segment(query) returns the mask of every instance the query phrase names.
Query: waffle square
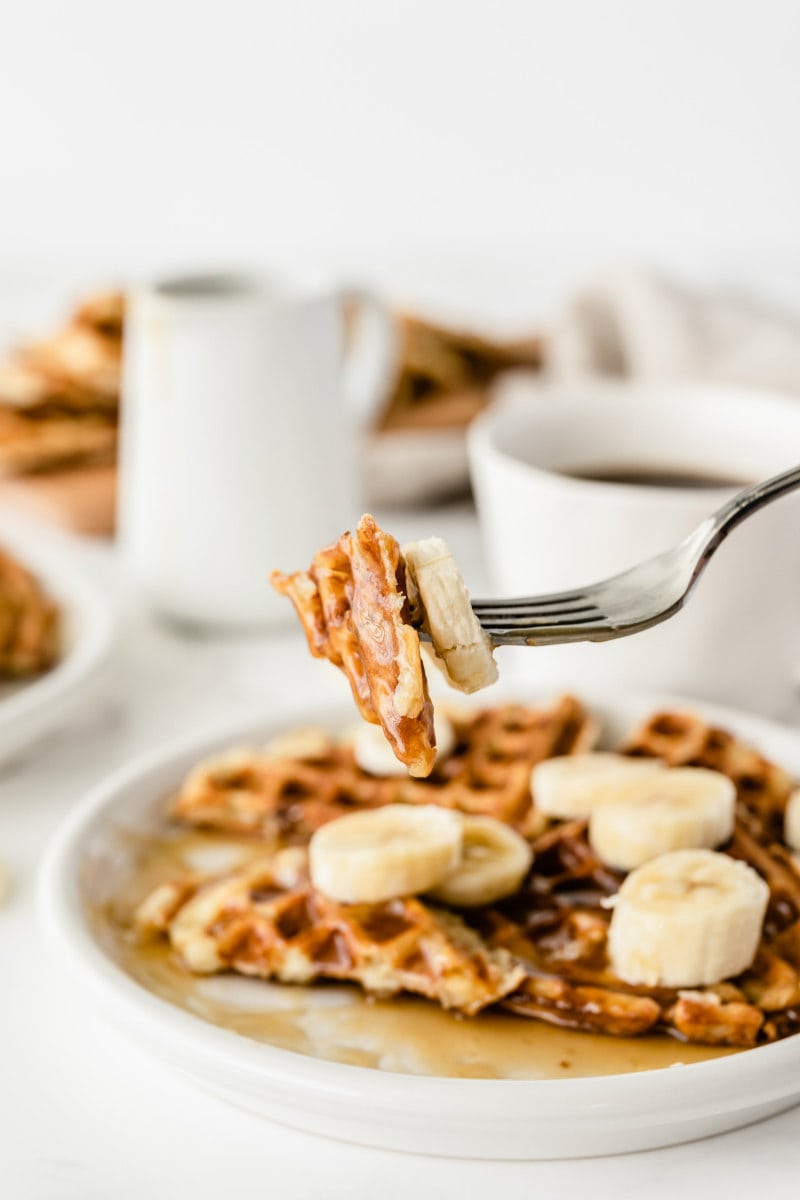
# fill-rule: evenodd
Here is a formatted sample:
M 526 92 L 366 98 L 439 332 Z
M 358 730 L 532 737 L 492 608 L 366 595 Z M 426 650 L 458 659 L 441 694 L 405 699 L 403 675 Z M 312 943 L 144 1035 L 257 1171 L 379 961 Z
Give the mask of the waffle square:
M 341 904 L 325 898 L 303 881 L 285 889 L 276 877 L 273 859 L 267 859 L 210 882 L 173 884 L 153 894 L 139 911 L 139 929 L 145 933 L 166 933 L 172 945 L 190 969 L 202 974 L 231 969 L 243 974 L 301 984 L 322 980 L 354 981 L 374 995 L 387 996 L 403 991 L 425 996 L 445 1007 L 471 1016 L 517 989 L 526 971 L 504 948 L 491 948 L 455 914 L 410 897 L 377 904 Z

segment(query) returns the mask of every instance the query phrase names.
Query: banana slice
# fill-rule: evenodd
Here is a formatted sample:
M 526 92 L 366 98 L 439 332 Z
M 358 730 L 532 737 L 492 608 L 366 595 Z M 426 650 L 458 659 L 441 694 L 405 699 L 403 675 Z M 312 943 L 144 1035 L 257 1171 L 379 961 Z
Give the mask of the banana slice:
M 800 788 L 796 788 L 790 795 L 784 815 L 784 842 L 795 850 L 800 851 Z
M 533 856 L 528 842 L 512 828 L 495 818 L 483 816 L 462 816 L 463 836 L 461 863 L 430 893 L 435 898 L 457 907 L 476 907 L 491 903 L 516 892 L 530 868 Z
M 375 902 L 428 891 L 444 880 L 462 859 L 462 827 L 459 813 L 433 805 L 396 805 L 346 815 L 323 826 L 312 835 L 309 850 L 310 872 L 313 886 L 326 896 L 346 903 Z
M 599 801 L 590 813 L 588 835 L 591 846 L 603 861 L 618 869 L 629 871 L 662 854 L 675 850 L 693 848 L 713 848 L 728 840 L 733 832 L 736 791 L 734 784 L 724 775 L 707 769 L 686 767 L 659 771 L 643 777 L 620 779 L 598 792 Z
M 356 764 L 364 771 L 375 776 L 408 776 L 408 768 L 397 759 L 380 726 L 369 724 L 362 722 L 353 733 L 353 748 Z M 436 747 L 434 765 L 450 755 L 455 747 L 456 741 L 455 729 L 447 716 L 442 713 L 434 712 L 434 728 Z
M 289 890 L 297 887 L 308 878 L 308 871 L 309 859 L 308 846 L 286 846 L 278 851 L 274 857 L 272 867 L 275 880 L 280 886 Z
M 544 760 L 532 769 L 531 788 L 536 810 L 545 815 L 562 819 L 586 819 L 600 799 L 607 798 L 611 789 L 629 779 L 644 779 L 665 768 L 659 759 L 633 758 L 611 753 L 597 752 L 556 757 Z
M 322 758 L 329 754 L 334 743 L 331 735 L 318 728 L 310 727 L 291 730 L 272 738 L 262 748 L 262 753 L 271 758 L 308 759 Z
M 413 615 L 431 637 L 436 660 L 451 685 L 466 693 L 474 692 L 496 681 L 498 674 L 492 654 L 492 644 L 473 612 L 466 587 L 457 565 L 445 542 L 439 538 L 429 538 L 407 544 L 402 551 L 407 573 L 407 589 Z
M 770 891 L 765 881 L 747 864 L 713 850 L 678 850 L 656 858 L 629 874 L 615 898 L 608 940 L 609 957 L 614 971 L 624 981 L 633 985 L 687 987 L 715 984 L 740 973 L 752 964 L 759 942 Z

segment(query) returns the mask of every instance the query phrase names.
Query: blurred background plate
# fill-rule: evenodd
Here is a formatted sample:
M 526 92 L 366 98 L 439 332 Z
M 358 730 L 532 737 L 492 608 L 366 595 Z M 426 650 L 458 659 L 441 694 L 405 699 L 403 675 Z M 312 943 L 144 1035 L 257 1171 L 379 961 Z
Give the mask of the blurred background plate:
M 402 506 L 436 502 L 465 495 L 468 488 L 469 475 L 466 430 L 448 430 L 391 432 L 370 436 L 363 452 L 362 466 L 365 497 L 370 505 Z
M 57 665 L 41 677 L 0 685 L 0 765 L 13 760 L 72 714 L 76 700 L 84 698 L 98 681 L 112 649 L 115 622 L 111 605 L 66 558 L 50 547 L 46 550 L 0 523 L 0 544 L 35 573 L 47 592 L 60 606 L 63 622 L 63 653 Z

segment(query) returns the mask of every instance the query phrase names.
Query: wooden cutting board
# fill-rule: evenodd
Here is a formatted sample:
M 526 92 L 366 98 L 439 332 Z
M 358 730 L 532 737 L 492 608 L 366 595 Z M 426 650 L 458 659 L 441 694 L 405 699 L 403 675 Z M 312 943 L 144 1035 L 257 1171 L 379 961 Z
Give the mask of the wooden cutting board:
M 69 531 L 90 536 L 112 536 L 115 527 L 117 472 L 116 466 L 95 466 L 0 481 L 0 503 L 11 505 Z

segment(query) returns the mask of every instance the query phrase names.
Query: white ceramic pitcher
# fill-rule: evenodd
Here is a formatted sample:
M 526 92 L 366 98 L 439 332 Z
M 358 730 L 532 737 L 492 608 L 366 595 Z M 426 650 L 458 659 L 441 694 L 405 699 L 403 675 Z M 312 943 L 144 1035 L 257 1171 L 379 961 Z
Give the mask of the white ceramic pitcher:
M 236 276 L 196 276 L 165 280 L 137 290 L 130 298 L 125 340 L 121 445 L 120 535 L 123 558 L 130 576 L 155 609 L 186 622 L 233 626 L 286 618 L 286 603 L 269 586 L 271 568 L 293 569 L 306 565 L 314 551 L 337 536 L 360 515 L 356 455 L 358 432 L 386 389 L 395 353 L 394 327 L 387 312 L 372 295 L 353 290 L 304 295 L 277 281 Z M 356 313 L 355 334 L 345 351 L 344 305 Z

